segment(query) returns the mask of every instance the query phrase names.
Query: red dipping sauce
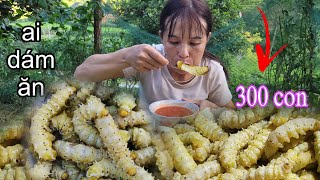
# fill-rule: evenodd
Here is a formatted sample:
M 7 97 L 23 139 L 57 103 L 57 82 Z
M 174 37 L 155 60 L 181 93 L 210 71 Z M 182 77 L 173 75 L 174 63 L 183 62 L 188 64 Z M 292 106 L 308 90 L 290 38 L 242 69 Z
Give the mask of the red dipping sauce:
M 156 110 L 155 113 L 162 116 L 173 117 L 181 117 L 188 116 L 194 113 L 190 110 L 186 108 L 177 106 L 164 106 L 166 107 L 162 107 Z

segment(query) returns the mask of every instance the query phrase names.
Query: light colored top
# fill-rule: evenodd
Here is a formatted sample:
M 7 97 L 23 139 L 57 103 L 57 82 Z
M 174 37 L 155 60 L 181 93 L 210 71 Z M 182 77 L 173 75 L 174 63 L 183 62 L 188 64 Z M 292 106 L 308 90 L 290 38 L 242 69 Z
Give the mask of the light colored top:
M 222 66 L 219 62 L 212 60 L 202 59 L 200 66 L 209 66 L 209 72 L 202 76 L 198 76 L 194 77 L 191 81 L 185 84 L 178 84 L 173 78 L 169 72 L 167 65 L 160 69 L 144 72 L 139 72 L 135 69 L 131 67 L 124 69 L 123 71 L 125 78 L 136 77 L 140 82 L 140 96 L 141 100 L 149 104 L 155 101 L 161 100 L 174 99 L 181 100 L 182 98 L 186 98 L 196 100 L 202 100 L 206 99 L 218 105 L 219 106 L 223 106 L 229 102 L 232 98 L 232 96 L 227 83 L 224 71 Z M 164 48 L 162 44 L 157 45 L 152 45 L 164 56 Z

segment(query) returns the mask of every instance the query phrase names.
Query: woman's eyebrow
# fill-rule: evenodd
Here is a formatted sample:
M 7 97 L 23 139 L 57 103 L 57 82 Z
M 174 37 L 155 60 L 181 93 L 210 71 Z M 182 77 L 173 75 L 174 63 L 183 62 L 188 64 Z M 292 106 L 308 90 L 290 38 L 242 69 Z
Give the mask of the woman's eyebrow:
M 191 37 L 191 39 L 202 39 L 202 36 L 194 36 L 196 37 Z
M 193 36 L 195 37 L 191 37 L 191 39 L 202 39 L 202 36 Z M 180 38 L 178 36 L 174 35 L 168 35 L 169 38 Z

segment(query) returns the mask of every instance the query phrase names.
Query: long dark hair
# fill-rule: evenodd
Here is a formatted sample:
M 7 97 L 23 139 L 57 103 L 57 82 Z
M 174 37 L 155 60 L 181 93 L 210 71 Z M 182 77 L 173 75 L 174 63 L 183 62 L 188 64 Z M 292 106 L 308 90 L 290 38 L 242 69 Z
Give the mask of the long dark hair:
M 177 19 L 183 20 L 182 26 L 185 26 L 181 29 L 190 30 L 192 25 L 197 26 L 194 28 L 202 34 L 204 30 L 208 38 L 210 31 L 211 33 L 213 23 L 212 19 L 212 15 L 208 5 L 205 0 L 168 0 L 162 11 L 160 15 L 160 33 L 161 39 L 165 31 L 169 26 L 169 36 L 171 36 L 177 21 Z M 227 80 L 229 80 L 229 76 L 227 71 L 224 65 L 218 57 L 207 51 L 205 51 L 203 57 L 207 59 L 211 59 L 220 63 L 223 67 Z M 207 27 L 204 27 L 200 21 L 201 18 L 206 21 Z

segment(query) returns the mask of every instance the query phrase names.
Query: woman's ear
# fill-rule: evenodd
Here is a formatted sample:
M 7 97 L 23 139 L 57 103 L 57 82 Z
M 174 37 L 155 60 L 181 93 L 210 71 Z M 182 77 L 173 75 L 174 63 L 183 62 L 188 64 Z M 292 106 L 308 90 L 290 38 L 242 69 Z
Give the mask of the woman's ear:
M 211 35 L 213 33 L 209 32 L 207 40 L 208 43 L 209 39 L 210 41 Z
M 158 34 L 160 38 L 162 44 L 163 43 L 162 40 L 163 42 L 161 34 L 161 29 L 160 31 L 159 29 Z

